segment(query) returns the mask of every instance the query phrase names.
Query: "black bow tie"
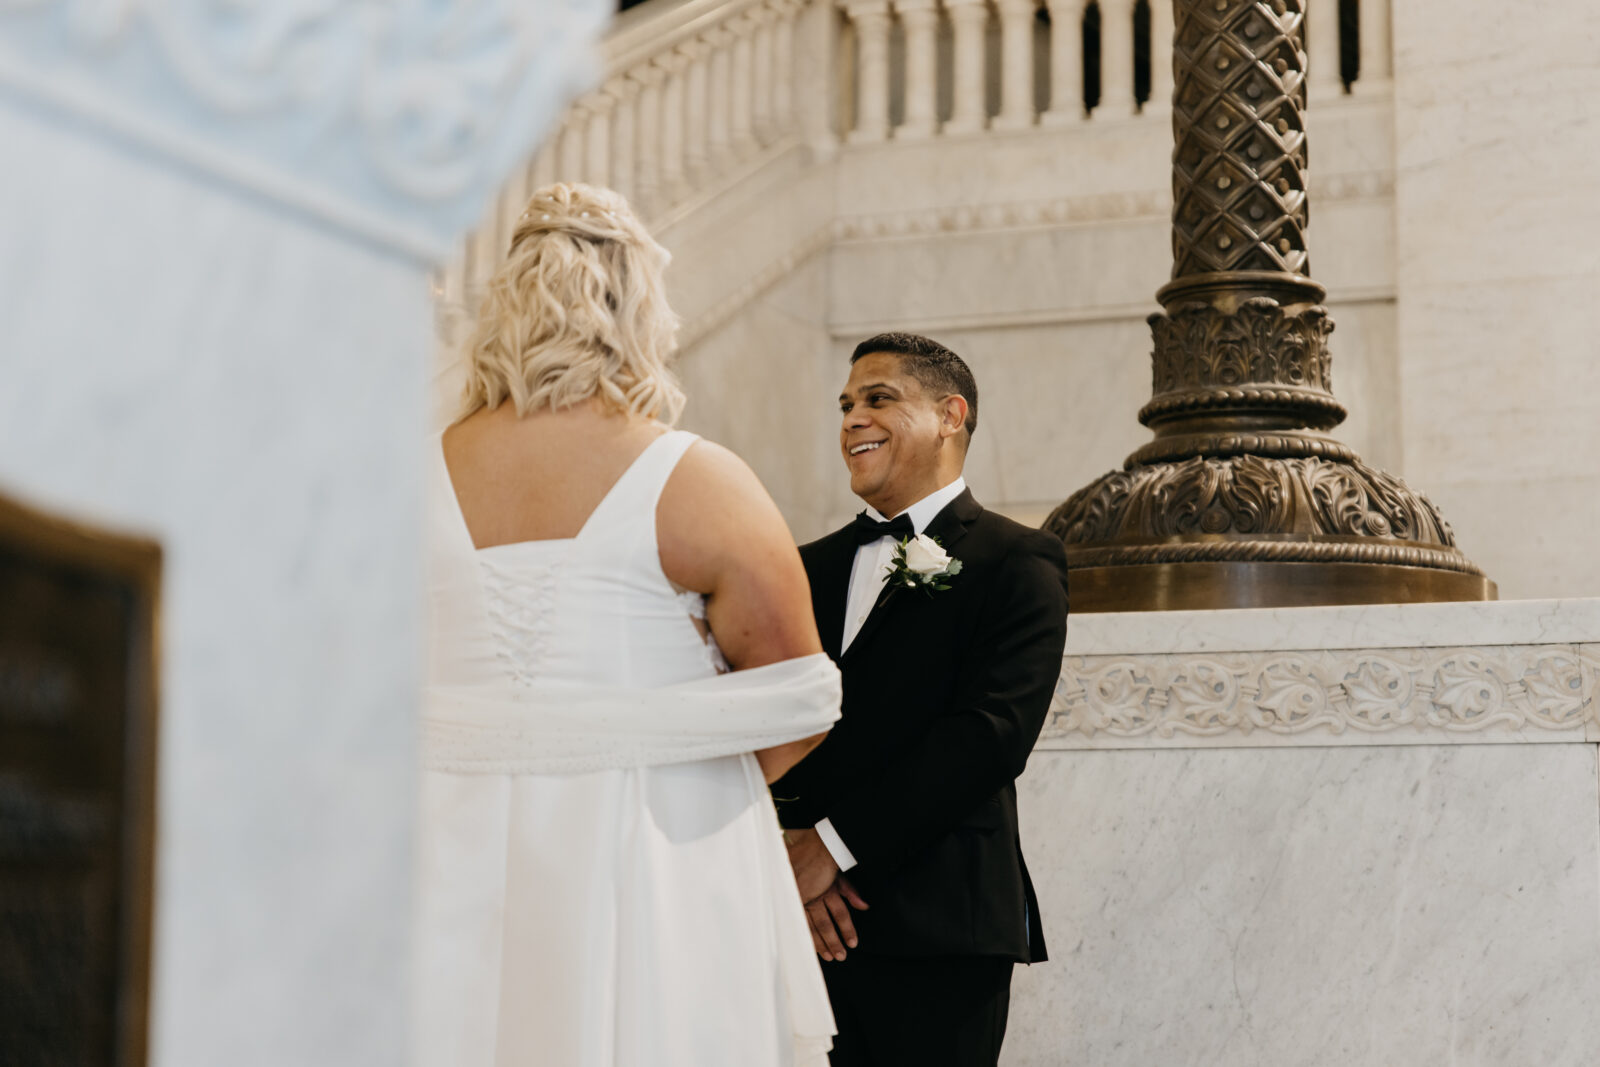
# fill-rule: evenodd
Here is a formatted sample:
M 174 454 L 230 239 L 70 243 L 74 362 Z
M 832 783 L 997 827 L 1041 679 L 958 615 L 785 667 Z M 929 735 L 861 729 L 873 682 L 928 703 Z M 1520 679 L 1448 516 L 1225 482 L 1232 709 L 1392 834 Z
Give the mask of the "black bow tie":
M 915 533 L 915 528 L 908 513 L 903 513 L 890 521 L 877 521 L 868 516 L 865 511 L 855 517 L 852 528 L 859 545 L 866 545 L 887 536 L 897 540 L 913 537 Z

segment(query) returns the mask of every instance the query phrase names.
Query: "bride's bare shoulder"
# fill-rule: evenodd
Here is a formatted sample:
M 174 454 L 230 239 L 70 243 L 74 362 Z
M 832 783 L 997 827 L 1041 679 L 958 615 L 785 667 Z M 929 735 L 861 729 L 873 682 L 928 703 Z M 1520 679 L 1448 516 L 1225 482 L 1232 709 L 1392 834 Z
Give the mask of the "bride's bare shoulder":
M 730 449 L 701 439 L 685 453 L 663 491 L 657 515 L 661 555 L 670 577 L 690 588 L 702 589 L 713 576 L 729 567 L 738 570 L 757 565 L 777 552 L 794 553 L 794 543 L 786 523 L 759 478 L 747 463 Z

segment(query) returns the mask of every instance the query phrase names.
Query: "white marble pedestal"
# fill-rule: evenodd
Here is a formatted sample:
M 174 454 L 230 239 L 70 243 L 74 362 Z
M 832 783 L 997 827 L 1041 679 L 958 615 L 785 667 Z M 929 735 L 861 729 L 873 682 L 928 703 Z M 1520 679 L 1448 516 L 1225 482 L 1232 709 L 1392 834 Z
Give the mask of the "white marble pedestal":
M 1020 785 L 1024 844 L 1041 898 L 1052 960 L 1017 972 L 1004 1064 L 1078 1067 L 1480 1065 L 1544 1067 L 1591 1064 L 1600 1051 L 1600 787 L 1597 778 L 1600 600 L 1075 617 L 1053 717 Z

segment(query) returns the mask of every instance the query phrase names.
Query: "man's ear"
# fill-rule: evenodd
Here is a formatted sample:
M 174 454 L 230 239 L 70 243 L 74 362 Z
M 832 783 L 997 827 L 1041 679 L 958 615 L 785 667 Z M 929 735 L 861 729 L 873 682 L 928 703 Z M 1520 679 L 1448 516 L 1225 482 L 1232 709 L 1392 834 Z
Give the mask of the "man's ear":
M 941 437 L 950 437 L 962 431 L 969 412 L 968 402 L 959 394 L 950 394 L 941 403 Z

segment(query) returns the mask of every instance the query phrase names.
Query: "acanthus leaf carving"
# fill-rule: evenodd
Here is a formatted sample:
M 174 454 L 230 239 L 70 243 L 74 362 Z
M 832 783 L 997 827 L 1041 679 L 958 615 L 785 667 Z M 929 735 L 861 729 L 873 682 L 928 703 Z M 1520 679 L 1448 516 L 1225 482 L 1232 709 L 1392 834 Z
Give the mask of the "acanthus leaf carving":
M 1044 527 L 1065 541 L 1071 558 L 1076 548 L 1106 544 L 1124 537 L 1148 541 L 1195 535 L 1231 535 L 1245 540 L 1254 535 L 1293 532 L 1328 538 L 1363 538 L 1395 542 L 1396 562 L 1429 567 L 1450 561 L 1429 553 L 1455 557 L 1453 533 L 1430 502 L 1394 477 L 1352 459 L 1313 456 L 1281 458 L 1247 453 L 1216 458 L 1195 457 L 1175 462 L 1154 462 L 1109 474 L 1072 496 L 1048 518 Z M 1352 541 L 1343 547 L 1325 541 L 1316 559 L 1371 559 L 1370 547 Z M 1278 558 L 1282 543 L 1262 541 L 1258 558 Z M 1182 556 L 1184 546 L 1171 544 L 1169 550 Z M 1459 569 L 1476 572 L 1462 557 Z

